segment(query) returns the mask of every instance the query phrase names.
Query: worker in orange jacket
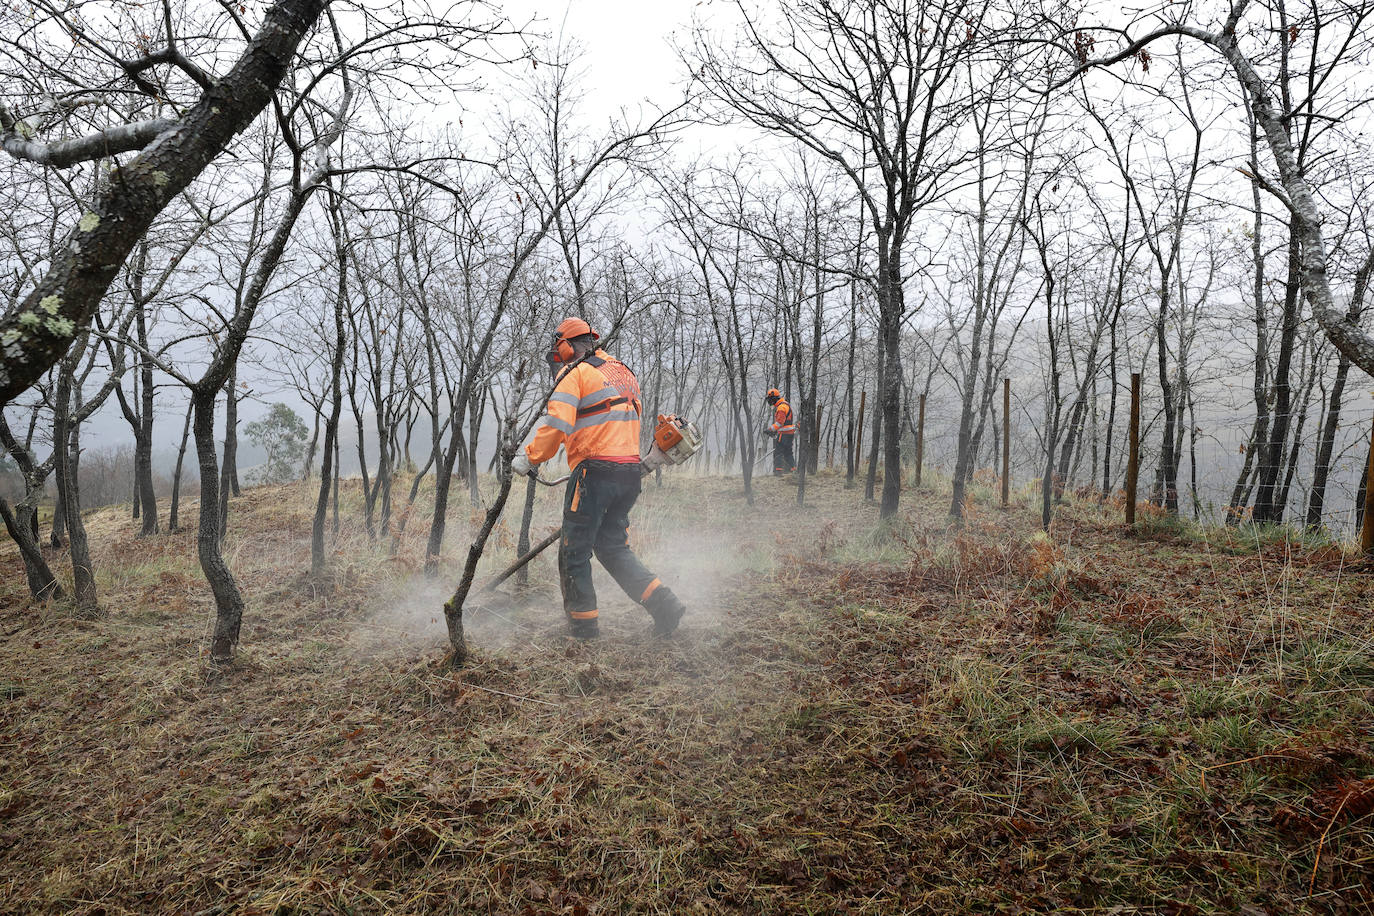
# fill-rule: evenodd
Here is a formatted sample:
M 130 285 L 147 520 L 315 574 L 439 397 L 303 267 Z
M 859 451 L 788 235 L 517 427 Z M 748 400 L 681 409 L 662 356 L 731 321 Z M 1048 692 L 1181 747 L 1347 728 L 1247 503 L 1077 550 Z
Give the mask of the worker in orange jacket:
M 549 356 L 550 363 L 560 375 L 532 441 L 511 461 L 514 474 L 533 474 L 535 466 L 552 458 L 564 444 L 572 473 L 566 489 L 559 559 L 560 583 L 573 637 L 592 638 L 598 633 L 598 605 L 592 578 L 591 560 L 594 555 L 627 594 L 649 610 L 657 635 L 672 634 L 686 608 L 670 589 L 638 560 L 628 545 L 629 513 L 641 491 L 640 435 L 641 406 L 639 382 L 629 368 L 597 347 L 599 336 L 580 318 L 567 318 L 557 326 Z
M 797 430 L 792 409 L 777 388 L 770 388 L 766 395 L 766 401 L 773 411 L 772 422 L 766 428 L 766 434 L 774 439 L 774 476 L 782 476 L 795 470 L 794 441 Z

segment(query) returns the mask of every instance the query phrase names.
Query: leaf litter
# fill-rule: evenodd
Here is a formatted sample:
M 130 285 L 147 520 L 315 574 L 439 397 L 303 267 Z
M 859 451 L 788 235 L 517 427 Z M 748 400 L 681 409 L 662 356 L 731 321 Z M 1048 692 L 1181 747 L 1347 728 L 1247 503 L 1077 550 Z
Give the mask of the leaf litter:
M 490 912 L 526 914 L 640 912 L 1081 912 L 1222 913 L 1367 912 L 1374 904 L 1374 685 L 1369 578 L 1332 550 L 1146 527 L 1131 537 L 1092 499 L 1071 500 L 1046 538 L 1030 506 L 978 511 L 962 531 L 949 528 L 940 493 L 910 494 L 902 525 L 875 540 L 876 513 L 825 473 L 808 486 L 809 508 L 795 508 L 793 491 L 764 479 L 753 510 L 734 497 L 735 481 L 681 479 L 646 494 L 638 523 L 649 559 L 682 582 L 694 610 L 674 640 L 652 640 L 643 613 L 621 599 L 606 603 L 603 640 L 587 645 L 564 639 L 548 569 L 499 617 L 474 614 L 475 665 L 449 672 L 417 576 L 423 533 L 417 524 L 384 559 L 346 524 L 333 588 L 315 588 L 298 575 L 308 554 L 308 498 L 294 490 L 248 492 L 233 516 L 244 526 L 232 559 L 250 597 L 240 665 L 210 677 L 202 653 L 209 605 L 193 564 L 193 534 L 138 540 L 115 509 L 91 519 L 107 617 L 84 623 L 23 599 L 14 552 L 1 552 L 0 643 L 6 675 L 0 741 L 0 912 Z M 693 539 L 685 550 L 671 532 L 690 516 Z

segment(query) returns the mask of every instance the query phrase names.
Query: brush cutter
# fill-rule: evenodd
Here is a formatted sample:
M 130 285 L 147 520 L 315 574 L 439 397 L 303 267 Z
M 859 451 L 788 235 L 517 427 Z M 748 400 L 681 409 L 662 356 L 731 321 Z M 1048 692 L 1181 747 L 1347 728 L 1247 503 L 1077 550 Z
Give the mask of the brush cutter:
M 663 467 L 682 464 L 698 451 L 702 442 L 702 436 L 694 423 L 673 415 L 659 415 L 648 453 L 641 457 L 641 475 L 645 476 Z M 478 589 L 477 595 L 494 597 L 495 589 L 559 539 L 561 535 L 561 528 L 552 532 Z M 571 473 L 550 481 L 536 476 L 534 480 L 546 486 L 556 486 L 570 479 Z
M 770 428 L 766 426 L 761 428 L 760 433 L 760 438 L 764 441 L 756 450 L 756 455 L 753 466 L 757 468 L 759 464 L 763 463 L 769 454 L 771 447 L 775 447 L 774 434 Z

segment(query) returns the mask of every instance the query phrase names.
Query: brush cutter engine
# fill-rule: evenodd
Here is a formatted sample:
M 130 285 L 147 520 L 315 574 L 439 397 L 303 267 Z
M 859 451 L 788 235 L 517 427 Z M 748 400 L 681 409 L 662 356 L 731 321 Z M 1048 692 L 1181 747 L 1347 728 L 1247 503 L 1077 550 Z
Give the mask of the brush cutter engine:
M 667 466 L 682 464 L 698 451 L 702 442 L 701 434 L 695 425 L 689 421 L 672 415 L 659 415 L 653 436 L 653 441 L 647 454 L 640 459 L 645 473 Z

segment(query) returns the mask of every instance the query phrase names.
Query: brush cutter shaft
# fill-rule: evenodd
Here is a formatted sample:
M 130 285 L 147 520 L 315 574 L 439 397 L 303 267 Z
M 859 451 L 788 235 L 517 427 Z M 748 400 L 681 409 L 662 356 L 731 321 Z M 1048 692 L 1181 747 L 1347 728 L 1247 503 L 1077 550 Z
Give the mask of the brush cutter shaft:
M 560 527 L 530 549 L 527 553 L 520 557 L 484 585 L 480 591 L 488 592 L 493 590 L 559 539 L 562 532 Z
M 487 592 L 492 591 L 526 565 L 560 538 L 562 531 L 561 526 L 531 548 L 527 553 L 518 558 L 502 571 L 481 587 L 480 592 Z M 553 486 L 566 482 L 572 475 L 567 475 L 554 481 L 545 481 L 536 477 L 535 479 L 548 486 Z M 652 473 L 652 469 L 645 465 L 641 465 L 641 473 L 645 476 Z
M 642 459 L 640 467 L 641 474 L 645 476 L 666 465 L 680 464 L 692 456 L 700 446 L 702 438 L 694 424 L 670 415 L 666 416 L 660 415 L 649 455 Z M 488 592 L 493 590 L 560 538 L 562 531 L 561 526 L 481 587 L 480 592 Z M 551 487 L 566 483 L 572 475 L 568 474 L 551 481 L 544 480 L 535 473 L 534 478 L 538 483 Z

